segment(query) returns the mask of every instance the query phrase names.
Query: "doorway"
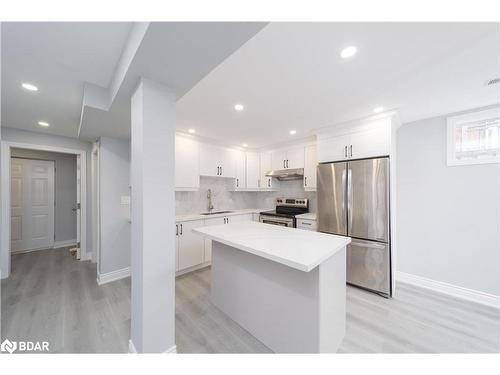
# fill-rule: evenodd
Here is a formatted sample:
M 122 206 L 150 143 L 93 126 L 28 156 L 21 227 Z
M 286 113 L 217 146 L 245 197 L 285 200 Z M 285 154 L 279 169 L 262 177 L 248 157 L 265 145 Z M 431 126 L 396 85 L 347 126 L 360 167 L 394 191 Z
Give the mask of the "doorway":
M 86 260 L 90 258 L 86 250 L 86 212 L 87 193 L 86 184 L 86 151 L 66 148 L 8 142 L 2 142 L 1 197 L 3 206 L 0 251 L 0 262 L 2 279 L 10 276 L 11 261 L 10 257 L 12 251 L 31 251 L 44 248 L 62 247 L 76 245 L 77 249 L 77 259 Z M 75 174 L 73 178 L 74 183 L 73 194 L 77 197 L 72 206 L 67 208 L 74 219 L 73 223 L 57 214 L 57 200 L 58 196 L 57 179 L 57 166 L 51 166 L 49 158 L 25 156 L 31 153 L 42 152 L 64 154 L 73 159 Z M 58 238 L 58 227 L 71 224 L 75 234 L 69 238 Z M 23 176 L 22 167 L 39 170 L 41 174 L 36 176 Z M 23 151 L 24 159 L 34 161 L 28 162 L 21 162 L 12 158 L 21 159 L 19 152 Z M 44 211 L 37 212 L 38 206 L 43 206 Z M 26 184 L 37 185 L 33 188 L 28 189 Z M 60 225 L 56 225 L 61 217 Z

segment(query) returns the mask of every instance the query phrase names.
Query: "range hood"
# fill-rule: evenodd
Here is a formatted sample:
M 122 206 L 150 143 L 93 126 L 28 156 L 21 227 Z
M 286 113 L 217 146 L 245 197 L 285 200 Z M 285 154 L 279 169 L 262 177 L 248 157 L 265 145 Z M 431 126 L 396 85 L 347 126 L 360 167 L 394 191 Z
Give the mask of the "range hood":
M 298 168 L 294 169 L 274 170 L 266 173 L 266 176 L 275 178 L 281 181 L 294 180 L 298 179 L 302 179 L 304 175 L 304 169 L 302 168 Z

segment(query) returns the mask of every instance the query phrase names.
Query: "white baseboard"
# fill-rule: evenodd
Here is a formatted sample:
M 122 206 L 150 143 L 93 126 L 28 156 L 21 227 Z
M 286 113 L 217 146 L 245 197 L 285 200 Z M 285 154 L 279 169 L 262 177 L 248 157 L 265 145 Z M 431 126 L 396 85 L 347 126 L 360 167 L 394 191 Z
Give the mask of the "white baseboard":
M 480 304 L 500 309 L 500 297 L 495 295 L 490 294 L 442 282 L 403 272 L 399 271 L 396 271 L 396 281 L 428 289 L 451 296 L 463 299 Z
M 133 340 L 129 340 L 129 353 L 133 354 L 137 354 L 137 351 L 132 341 Z M 175 344 L 174 346 L 173 346 L 162 353 L 168 354 L 171 353 L 173 354 L 177 353 L 176 346 Z
M 111 282 L 125 278 L 130 276 L 130 267 L 125 268 L 107 273 L 101 274 L 98 273 L 97 277 L 97 281 L 98 285 L 102 285 Z
M 88 261 L 92 260 L 92 253 L 86 253 L 82 256 L 81 256 L 80 260 L 83 261 Z
M 56 248 L 67 247 L 72 246 L 77 244 L 77 240 L 75 239 L 71 239 L 73 240 L 56 241 L 54 242 L 53 247 Z

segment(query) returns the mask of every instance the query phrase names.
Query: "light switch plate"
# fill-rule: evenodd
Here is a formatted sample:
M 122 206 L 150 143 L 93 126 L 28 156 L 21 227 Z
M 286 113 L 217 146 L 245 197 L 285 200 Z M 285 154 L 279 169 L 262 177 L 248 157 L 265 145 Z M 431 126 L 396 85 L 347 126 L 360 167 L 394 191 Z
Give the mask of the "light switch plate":
M 121 205 L 130 205 L 130 196 L 121 196 Z

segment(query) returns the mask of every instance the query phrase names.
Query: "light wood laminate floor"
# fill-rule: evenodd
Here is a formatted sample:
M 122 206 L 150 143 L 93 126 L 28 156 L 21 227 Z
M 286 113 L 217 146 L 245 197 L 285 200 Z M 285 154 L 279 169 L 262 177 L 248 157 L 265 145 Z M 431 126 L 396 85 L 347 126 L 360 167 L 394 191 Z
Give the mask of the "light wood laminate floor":
M 79 262 L 72 259 L 66 249 L 55 249 L 12 256 L 12 274 L 10 278 L 2 281 L 1 312 L 1 337 L 13 340 L 50 341 L 51 352 L 126 352 L 128 347 L 130 320 L 130 278 L 99 286 L 96 282 L 96 266 L 90 262 Z M 347 288 L 347 319 L 346 336 L 338 352 L 347 353 L 382 352 L 386 353 L 411 352 L 500 352 L 500 319 L 498 310 L 464 301 L 399 283 L 397 297 L 389 300 L 353 287 Z M 269 352 L 269 349 L 212 305 L 209 300 L 210 280 L 210 269 L 204 269 L 176 278 L 176 341 L 178 352 L 191 353 L 254 353 Z

